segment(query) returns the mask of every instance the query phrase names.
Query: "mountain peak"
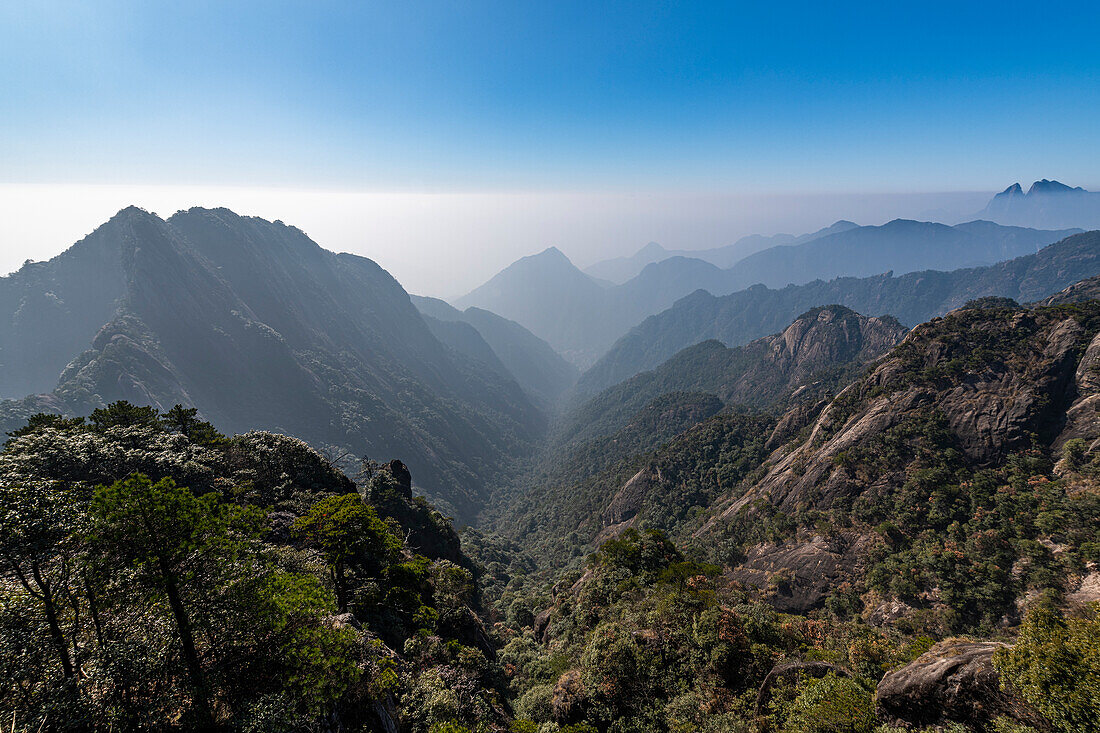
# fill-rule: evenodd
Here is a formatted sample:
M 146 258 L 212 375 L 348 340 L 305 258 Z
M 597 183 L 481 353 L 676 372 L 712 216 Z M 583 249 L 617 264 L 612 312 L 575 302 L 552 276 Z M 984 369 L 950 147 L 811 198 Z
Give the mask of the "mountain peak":
M 572 264 L 568 257 L 560 250 L 555 246 L 551 246 L 536 254 L 529 256 L 523 259 L 534 260 L 557 261 Z
M 115 224 L 143 220 L 151 220 L 162 221 L 157 215 L 150 212 L 135 205 L 130 205 L 120 210 L 106 222 Z
M 1084 192 L 1084 189 L 1080 187 L 1072 187 L 1055 180 L 1042 179 L 1033 183 L 1027 194 L 1029 196 L 1037 194 L 1057 194 L 1073 192 Z
M 1024 195 L 1021 185 L 1017 182 L 1016 182 L 994 197 L 997 199 L 1010 198 Z
M 648 258 L 664 254 L 668 251 L 656 242 L 650 241 L 635 254 L 635 257 L 642 258 Z

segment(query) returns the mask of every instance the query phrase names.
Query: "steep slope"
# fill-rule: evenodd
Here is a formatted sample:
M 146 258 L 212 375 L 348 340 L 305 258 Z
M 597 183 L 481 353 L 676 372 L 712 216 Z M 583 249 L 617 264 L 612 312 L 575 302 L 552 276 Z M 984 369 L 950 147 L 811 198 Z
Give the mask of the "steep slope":
M 730 491 L 712 509 L 712 518 L 697 534 L 711 544 L 720 535 L 738 558 L 731 576 L 750 586 L 766 587 L 776 573 L 785 573 L 785 587 L 776 604 L 794 609 L 812 608 L 845 581 L 895 604 L 893 614 L 916 608 L 951 608 L 956 615 L 943 620 L 949 627 L 992 622 L 1015 611 L 1014 601 L 1034 587 L 1074 582 L 1041 544 L 1062 543 L 1065 562 L 1096 534 L 1095 519 L 1071 525 L 1091 528 L 1084 537 L 1054 518 L 1059 511 L 1100 516 L 1089 466 L 1100 426 L 1094 411 L 1098 388 L 1094 368 L 1100 356 L 1100 300 L 1028 310 L 1004 299 L 988 299 L 919 326 L 866 375 L 829 401 L 799 438 L 773 453 L 760 474 Z M 1070 438 L 1083 438 L 1075 452 L 1065 452 Z
M 661 444 L 717 415 L 724 406 L 713 394 L 675 392 L 660 396 L 636 412 L 617 430 L 607 435 L 553 450 L 527 472 L 512 490 L 499 497 L 491 512 L 491 526 L 535 551 L 541 562 L 549 566 L 560 566 L 591 549 L 591 542 L 604 525 L 601 518 L 615 492 L 644 466 L 651 453 Z M 745 431 L 767 432 L 768 418 L 740 416 L 735 419 Z
M 867 278 L 841 278 L 772 290 L 760 285 L 719 298 L 701 290 L 681 300 L 665 312 L 649 318 L 617 342 L 577 383 L 581 394 L 593 394 L 663 362 L 684 347 L 713 338 L 733 347 L 782 328 L 801 312 L 824 303 L 838 303 L 864 314 L 891 314 L 905 324 L 915 324 L 959 306 L 972 299 L 992 295 L 1008 297 L 1024 302 L 1039 300 L 1083 278 L 1100 273 L 1100 231 L 1073 235 L 1036 253 L 991 266 L 946 272 L 930 271 L 911 273 L 896 278 L 891 273 Z
M 412 296 L 413 302 L 423 314 L 442 322 L 463 323 L 475 329 L 510 375 L 535 399 L 548 406 L 554 405 L 560 396 L 574 384 L 578 376 L 577 368 L 566 361 L 544 341 L 519 324 L 483 309 L 471 307 L 461 312 L 440 299 Z
M 443 321 L 422 313 L 422 317 L 433 335 L 442 343 L 488 369 L 502 378 L 511 380 L 512 376 L 509 371 L 496 355 L 494 351 L 474 327 L 461 321 Z
M 787 404 L 791 393 L 798 392 L 796 404 L 815 403 L 832 387 L 844 384 L 900 340 L 906 331 L 892 319 L 869 319 L 836 305 L 807 312 L 781 333 L 735 350 L 712 341 L 689 349 L 656 370 L 614 387 L 571 414 L 547 458 L 530 473 L 497 524 L 524 542 L 533 543 L 559 559 L 586 546 L 591 540 L 642 522 L 670 530 L 701 510 L 763 461 L 768 436 L 790 432 L 791 419 L 777 432 L 773 415 L 746 413 L 738 403 L 764 408 Z M 704 485 L 681 483 L 698 470 L 708 475 Z M 722 471 L 708 471 L 705 461 L 724 461 Z
M 294 227 L 236 215 L 224 209 L 180 211 L 167 222 L 132 207 L 120 213 L 92 236 L 118 265 L 112 277 L 126 284 L 117 306 L 85 344 L 74 350 L 51 395 L 3 404 L 1 429 L 11 429 L 31 410 L 47 407 L 80 414 L 118 398 L 166 409 L 176 403 L 195 407 L 221 428 L 237 432 L 258 428 L 298 433 L 317 445 L 345 448 L 355 455 L 406 455 L 420 473 L 422 489 L 445 501 L 462 518 L 477 512 L 485 482 L 541 434 L 545 421 L 516 384 L 451 350 L 434 337 L 398 282 L 368 258 L 328 253 Z M 60 271 L 73 253 L 85 249 L 83 242 L 50 263 Z
M 1087 191 L 1080 187 L 1071 187 L 1056 181 L 1044 179 L 1034 182 L 1025 195 L 1019 183 L 1014 184 L 995 196 L 976 217 L 1004 224 L 1032 227 L 1050 228 L 1077 227 L 1091 229 L 1100 228 L 1100 193 Z
M 885 353 L 904 337 L 906 329 L 892 317 L 868 318 L 842 306 L 826 306 L 813 309 L 801 315 L 782 332 L 731 349 L 712 339 L 686 348 L 652 371 L 640 373 L 592 398 L 572 413 L 559 438 L 563 442 L 589 440 L 617 429 L 635 412 L 661 394 L 680 391 L 712 393 L 725 403 L 760 408 L 770 407 L 794 392 L 802 398 L 846 385 L 860 368 Z
M 49 391 L 74 355 L 85 349 L 101 326 L 110 320 L 127 288 L 122 264 L 123 238 L 129 234 L 113 220 L 48 262 L 29 262 L 16 272 L 0 279 L 0 398 L 21 397 L 29 393 Z

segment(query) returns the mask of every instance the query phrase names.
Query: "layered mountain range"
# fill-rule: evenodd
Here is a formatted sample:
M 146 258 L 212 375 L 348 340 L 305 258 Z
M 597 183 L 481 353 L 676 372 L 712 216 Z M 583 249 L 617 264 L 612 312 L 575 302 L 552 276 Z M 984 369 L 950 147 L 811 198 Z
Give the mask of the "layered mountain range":
M 882 226 L 860 227 L 842 221 L 824 230 L 763 249 L 723 268 L 701 257 L 700 253 L 664 253 L 670 255 L 646 264 L 637 275 L 622 284 L 610 286 L 578 270 L 556 247 L 516 262 L 473 291 L 454 302 L 459 308 L 480 307 L 521 323 L 577 365 L 586 369 L 629 329 L 648 316 L 661 312 L 686 295 L 701 289 L 713 295 L 725 295 L 759 283 L 773 287 L 853 276 L 868 276 L 890 271 L 902 273 L 931 268 L 948 269 L 990 264 L 1028 254 L 1080 230 L 1035 230 L 976 221 L 954 226 L 897 219 Z M 651 245 L 636 263 L 660 254 Z
M 744 408 L 776 410 L 790 403 L 817 399 L 846 385 L 860 371 L 903 339 L 907 330 L 892 318 L 867 318 L 839 305 L 808 310 L 781 332 L 733 349 L 711 340 L 686 349 L 661 366 L 608 389 L 569 413 L 554 434 L 548 455 L 502 517 L 503 526 L 523 528 L 560 551 L 562 538 L 579 531 L 590 540 L 601 530 L 601 517 L 612 516 L 617 525 L 635 517 L 642 507 L 629 508 L 625 498 L 639 487 L 626 481 L 651 458 L 650 452 L 667 441 L 676 443 L 702 423 L 727 426 L 751 449 L 744 455 L 746 467 L 774 427 L 773 418 L 743 414 Z M 625 482 L 630 488 L 607 508 Z M 690 505 L 705 506 L 707 501 L 700 495 Z M 685 504 L 674 511 L 678 515 L 691 507 Z M 729 446 L 736 452 L 744 446 Z
M 1024 307 L 1007 298 L 984 298 L 906 331 L 890 320 L 870 319 L 839 307 L 818 309 L 799 318 L 786 331 L 732 351 L 712 342 L 686 350 L 660 367 L 607 390 L 575 413 L 564 455 L 504 516 L 504 530 L 565 562 L 572 542 L 599 544 L 634 527 L 657 527 L 683 542 L 696 544 L 728 566 L 726 576 L 786 611 L 800 614 L 822 606 L 843 587 L 864 592 L 865 617 L 880 625 L 923 609 L 954 608 L 959 626 L 1015 615 L 1017 600 L 1051 579 L 1022 569 L 1011 579 L 1006 572 L 1035 538 L 1074 547 L 1096 535 L 1067 520 L 1060 526 L 1052 517 L 1016 528 L 1022 540 L 980 547 L 966 532 L 995 536 L 1015 513 L 1039 511 L 1022 492 L 1035 492 L 1055 502 L 1046 485 L 1096 511 L 1093 467 L 1100 442 L 1100 394 L 1095 372 L 1100 361 L 1100 308 L 1094 280 L 1075 284 L 1037 305 Z M 675 435 L 648 442 L 631 436 L 655 409 L 676 423 Z M 1096 598 L 1093 575 L 1060 575 L 1057 588 L 1079 599 Z M 648 405 L 624 418 L 621 410 L 637 395 L 661 394 Z M 593 472 L 579 471 L 575 458 L 592 468 L 594 451 L 606 458 Z M 705 410 L 683 411 L 690 405 L 704 405 L 707 394 L 717 401 Z M 1029 561 L 1049 568 L 1049 550 Z M 951 565 L 935 561 L 937 551 L 949 553 Z M 701 388 L 695 393 L 670 391 L 689 384 Z M 893 577 L 900 567 L 919 576 Z M 827 380 L 829 390 L 806 389 Z M 729 367 L 712 371 L 712 361 Z
M 650 242 L 633 255 L 600 261 L 584 269 L 585 273 L 597 279 L 620 285 L 638 275 L 647 265 L 674 257 L 687 257 L 708 262 L 722 269 L 731 267 L 749 255 L 774 246 L 789 246 L 801 244 L 829 235 L 858 228 L 857 224 L 844 220 L 840 220 L 818 231 L 797 236 L 783 233 L 772 235 L 755 234 L 743 237 L 731 245 L 701 250 L 669 250 L 654 242 Z
M 575 366 L 566 361 L 546 343 L 519 324 L 482 309 L 471 307 L 462 312 L 440 299 L 412 295 L 413 302 L 425 317 L 431 329 L 442 341 L 495 368 L 498 372 L 516 379 L 528 394 L 545 406 L 552 406 L 563 393 L 574 385 L 579 373 Z
M 0 624 L 9 649 L 7 699 L 30 700 L 31 721 L 113 716 L 126 721 L 219 719 L 229 729 L 290 729 L 331 725 L 395 730 L 811 730 L 874 730 L 1091 730 L 1100 710 L 1076 689 L 1093 685 L 1100 567 L 1100 231 L 1073 234 L 1028 254 L 981 267 L 816 280 L 775 290 L 762 284 L 722 296 L 698 290 L 633 328 L 576 386 L 577 369 L 526 326 L 482 308 L 412 296 L 370 259 L 325 251 L 296 228 L 219 209 L 190 209 L 166 219 L 130 207 L 50 262 L 31 263 L 0 281 L 0 410 L 5 585 Z M 829 256 L 867 254 L 884 231 L 898 237 L 894 262 L 998 257 L 1056 235 L 977 222 L 957 227 L 896 221 L 882 227 L 856 227 L 750 256 L 768 273 L 830 267 Z M 561 307 L 592 323 L 618 312 L 610 294 L 670 298 L 678 267 L 701 282 L 718 268 L 696 258 L 666 258 L 619 287 L 578 272 L 557 250 L 518 263 L 479 292 L 505 301 L 537 287 L 524 318 L 562 325 L 533 307 L 562 283 Z M 460 534 L 417 493 L 428 493 L 467 528 Z M 122 644 L 157 663 L 130 668 Z M 359 469 L 354 481 L 333 465 Z
M 825 303 L 839 303 L 867 315 L 891 314 L 908 327 L 960 306 L 971 299 L 987 296 L 1004 296 L 1027 302 L 1042 299 L 1072 283 L 1100 272 L 1100 233 L 1092 232 L 1074 235 L 1032 254 L 990 266 L 949 271 L 922 271 L 896 276 L 892 273 L 863 278 L 843 277 L 828 281 L 821 280 L 776 290 L 761 285 L 720 297 L 700 289 L 659 314 L 646 319 L 612 346 L 581 378 L 577 386 L 581 393 L 592 394 L 655 366 L 686 346 L 713 338 L 729 346 L 742 344 L 783 327 L 805 309 Z

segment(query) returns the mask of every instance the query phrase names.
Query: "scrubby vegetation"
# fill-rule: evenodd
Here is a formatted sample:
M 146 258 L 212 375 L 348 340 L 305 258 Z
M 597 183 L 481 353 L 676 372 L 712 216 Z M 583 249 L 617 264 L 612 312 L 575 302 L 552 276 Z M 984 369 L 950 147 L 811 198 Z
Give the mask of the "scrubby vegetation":
M 985 301 L 924 326 L 834 399 L 796 402 L 779 416 L 723 406 L 713 395 L 677 392 L 653 400 L 612 434 L 572 445 L 557 465 L 546 464 L 494 533 L 455 526 L 415 491 L 405 465 L 362 460 L 351 479 L 302 441 L 266 432 L 225 436 L 191 409 L 155 410 L 118 401 L 82 419 L 39 414 L 11 433 L 0 454 L 0 712 L 17 730 L 178 728 L 265 731 L 375 730 L 404 733 L 628 733 L 983 731 L 1089 731 L 1100 725 L 1096 609 L 1085 580 L 1100 578 L 1100 459 L 1088 421 L 1063 434 L 1070 406 L 1094 394 L 1085 351 L 1100 328 L 1100 303 L 1025 310 L 1008 301 Z M 1005 404 L 1011 415 L 978 439 L 958 426 Z M 883 680 L 904 672 L 923 682 L 890 689 Z M 819 581 L 797 604 L 777 602 Z M 1001 391 L 972 398 L 978 380 Z M 928 671 L 950 668 L 949 685 Z M 856 428 L 873 412 L 874 429 Z
M 477 577 L 447 520 L 412 495 L 403 465 L 368 465 L 359 488 L 303 442 L 258 432 L 227 438 L 183 407 L 161 415 L 152 409 L 117 402 L 83 420 L 37 415 L 9 438 L 0 457 L 0 662 L 3 666 L 0 706 L 18 729 L 218 727 L 246 730 L 375 729 L 387 723 L 425 732 L 439 720 L 505 725 L 507 706 L 494 648 L 481 623 Z

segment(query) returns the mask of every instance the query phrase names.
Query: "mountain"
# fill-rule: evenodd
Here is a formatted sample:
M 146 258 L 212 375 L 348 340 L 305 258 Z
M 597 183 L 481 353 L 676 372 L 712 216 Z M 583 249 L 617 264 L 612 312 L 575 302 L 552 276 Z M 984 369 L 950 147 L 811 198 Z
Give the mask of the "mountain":
M 578 376 L 577 368 L 566 361 L 545 342 L 517 323 L 485 310 L 473 307 L 460 311 L 440 299 L 412 296 L 413 303 L 429 321 L 447 325 L 438 328 L 451 328 L 457 333 L 447 338 L 464 340 L 467 354 L 490 365 L 500 364 L 508 375 L 516 380 L 527 393 L 542 404 L 552 406 L 564 392 L 574 384 Z M 472 329 L 489 350 L 492 355 L 481 355 L 483 348 L 465 329 Z
M 942 622 L 949 628 L 998 623 L 1018 615 L 1018 600 L 1039 588 L 1073 588 L 1079 582 L 1062 570 L 1094 538 L 1097 507 L 1090 479 L 1100 427 L 1094 411 L 1100 392 L 1095 370 L 1100 357 L 1100 301 L 1025 309 L 1006 299 L 971 304 L 915 328 L 902 344 L 824 406 L 799 437 L 772 453 L 753 479 L 728 491 L 713 505 L 697 536 L 712 544 L 718 534 L 738 549 L 740 560 L 731 576 L 751 587 L 766 587 L 770 574 L 786 567 L 786 585 L 774 600 L 792 610 L 814 607 L 845 582 L 899 618 L 924 609 L 952 609 Z M 1029 555 L 1030 548 L 1053 538 L 1062 543 L 1057 562 L 1044 552 Z M 1053 510 L 1076 518 L 1052 523 L 1038 517 Z
M 796 236 L 787 234 L 765 235 L 752 235 L 742 238 L 733 244 L 708 250 L 685 252 L 681 254 L 702 259 L 713 264 L 722 269 L 731 268 L 746 257 L 760 251 L 777 246 L 792 246 L 807 243 L 823 237 L 859 228 L 859 225 L 847 220 L 839 220 L 833 224 L 817 231 Z
M 596 279 L 608 281 L 614 284 L 620 284 L 636 276 L 648 264 L 660 261 L 674 255 L 655 242 L 650 242 L 631 256 L 614 258 L 598 262 L 584 269 L 584 273 Z
M 703 250 L 667 250 L 655 242 L 651 242 L 630 257 L 622 257 L 601 261 L 585 269 L 585 273 L 595 278 L 617 284 L 622 284 L 641 273 L 646 266 L 673 257 L 682 257 L 702 260 L 722 269 L 729 268 L 748 255 L 773 246 L 801 244 L 827 235 L 858 227 L 852 222 L 841 220 L 816 232 L 795 236 L 789 234 L 761 235 L 757 234 L 744 237 L 729 245 Z
M 985 267 L 962 269 L 949 272 L 930 271 L 916 272 L 896 277 L 891 273 L 865 278 L 840 278 L 773 290 L 761 285 L 720 297 L 699 290 L 658 315 L 650 317 L 617 342 L 599 362 L 581 376 L 577 389 L 582 394 L 593 394 L 659 364 L 687 346 L 712 338 L 734 347 L 778 330 L 807 309 L 826 303 L 838 303 L 864 314 L 893 315 L 906 325 L 919 323 L 982 296 L 1003 296 L 1026 302 L 1042 299 L 1076 281 L 1100 273 L 1100 232 L 1089 232 L 1068 237 L 1033 254 Z
M 601 543 L 637 525 L 660 529 L 728 566 L 725 574 L 783 612 L 801 613 L 839 602 L 838 594 L 848 593 L 875 625 L 932 614 L 942 633 L 1003 623 L 1018 617 L 1020 600 L 1039 589 L 1084 587 L 1071 558 L 1091 557 L 1100 510 L 1093 485 L 1100 443 L 1100 379 L 1100 300 L 1025 308 L 1006 298 L 986 298 L 919 325 L 833 397 L 791 400 L 776 417 L 727 410 L 702 419 L 644 455 L 636 455 L 575 484 L 547 481 L 518 503 L 507 529 L 545 552 L 561 552 L 553 538 L 576 531 L 576 541 Z M 1062 558 L 1034 548 L 1054 541 Z M 569 508 L 547 513 L 545 506 Z
M 417 470 L 422 489 L 443 501 L 460 517 L 471 518 L 480 505 L 486 483 L 541 436 L 546 420 L 514 381 L 445 346 L 433 334 L 398 282 L 368 258 L 327 252 L 294 227 L 238 215 L 224 209 L 190 209 L 165 220 L 131 206 L 50 262 L 30 264 L 0 282 L 0 362 L 14 365 L 3 371 L 0 431 L 19 426 L 30 413 L 46 410 L 79 415 L 118 399 L 165 409 L 177 403 L 198 408 L 204 417 L 227 431 L 266 429 L 299 434 L 316 445 L 345 449 L 353 455 L 402 455 Z
M 1042 228 L 1058 228 L 1077 227 L 1089 229 L 1100 229 L 1100 193 L 1087 191 L 1080 187 L 1071 187 L 1054 180 L 1045 179 L 1034 182 L 1026 194 L 1018 182 L 996 195 L 976 217 L 1004 224 Z
M 718 424 L 753 444 L 744 458 L 758 454 L 776 425 L 774 416 L 749 412 L 745 408 L 781 410 L 790 402 L 817 401 L 834 389 L 840 389 L 901 340 L 907 331 L 891 318 L 867 318 L 837 305 L 808 311 L 781 332 L 733 350 L 711 341 L 684 350 L 654 371 L 641 374 L 606 391 L 566 416 L 542 464 L 535 467 L 496 524 L 515 533 L 518 540 L 537 544 L 556 556 L 570 550 L 565 538 L 573 537 L 583 545 L 595 539 L 606 517 L 621 530 L 641 520 L 640 485 L 634 481 L 624 493 L 619 490 L 648 463 L 661 444 L 679 441 L 696 430 L 713 431 Z M 661 518 L 661 511 L 671 505 L 652 502 L 643 519 L 652 526 L 667 526 L 680 510 Z M 674 487 L 666 494 L 680 496 Z
M 444 321 L 422 313 L 422 317 L 431 332 L 439 341 L 462 355 L 471 359 L 487 368 L 498 376 L 505 379 L 515 379 L 510 372 L 475 327 L 460 321 Z
M 843 276 L 864 277 L 891 270 L 902 274 L 931 268 L 946 270 L 992 264 L 1035 252 L 1042 247 L 1076 233 L 1081 230 L 1046 231 L 1016 227 L 1005 227 L 986 221 L 974 221 L 952 226 L 935 223 L 897 219 L 881 226 L 860 227 L 821 237 L 805 244 L 773 247 L 745 258 L 736 264 L 726 282 L 727 287 L 736 284 L 739 288 L 760 283 L 774 288 Z
M 760 283 L 775 287 L 843 276 L 867 276 L 887 271 L 909 272 L 930 268 L 948 269 L 996 262 L 1031 253 L 1076 231 L 1038 231 L 977 221 L 954 226 L 897 219 L 882 226 L 858 227 L 848 222 L 837 222 L 832 227 L 753 254 L 724 269 L 692 253 L 685 257 L 668 251 L 661 261 L 648 264 L 634 278 L 620 285 L 604 287 L 577 269 L 556 249 L 520 260 L 459 301 L 459 306 L 479 306 L 520 322 L 581 368 L 590 367 L 617 339 L 648 316 L 661 312 L 683 297 L 699 289 L 720 296 Z M 793 313 L 787 311 L 771 327 L 780 328 L 805 307 Z
M 575 364 L 584 364 L 619 328 L 615 325 L 592 322 L 592 315 L 606 311 L 610 304 L 605 288 L 576 268 L 559 249 L 552 247 L 536 255 L 522 258 L 506 268 L 484 284 L 452 304 L 461 310 L 477 307 L 516 321 L 547 342 L 557 351 Z M 585 328 L 577 328 L 579 323 L 588 323 Z
M 868 318 L 842 306 L 823 306 L 802 314 L 781 332 L 732 349 L 713 339 L 685 348 L 652 371 L 643 372 L 596 395 L 570 414 L 566 426 L 558 431 L 560 442 L 579 442 L 608 434 L 624 425 L 631 415 L 661 395 L 674 392 L 712 393 L 724 403 L 767 409 L 792 394 L 801 399 L 846 385 L 860 368 L 886 352 L 903 338 L 907 330 L 892 317 Z

